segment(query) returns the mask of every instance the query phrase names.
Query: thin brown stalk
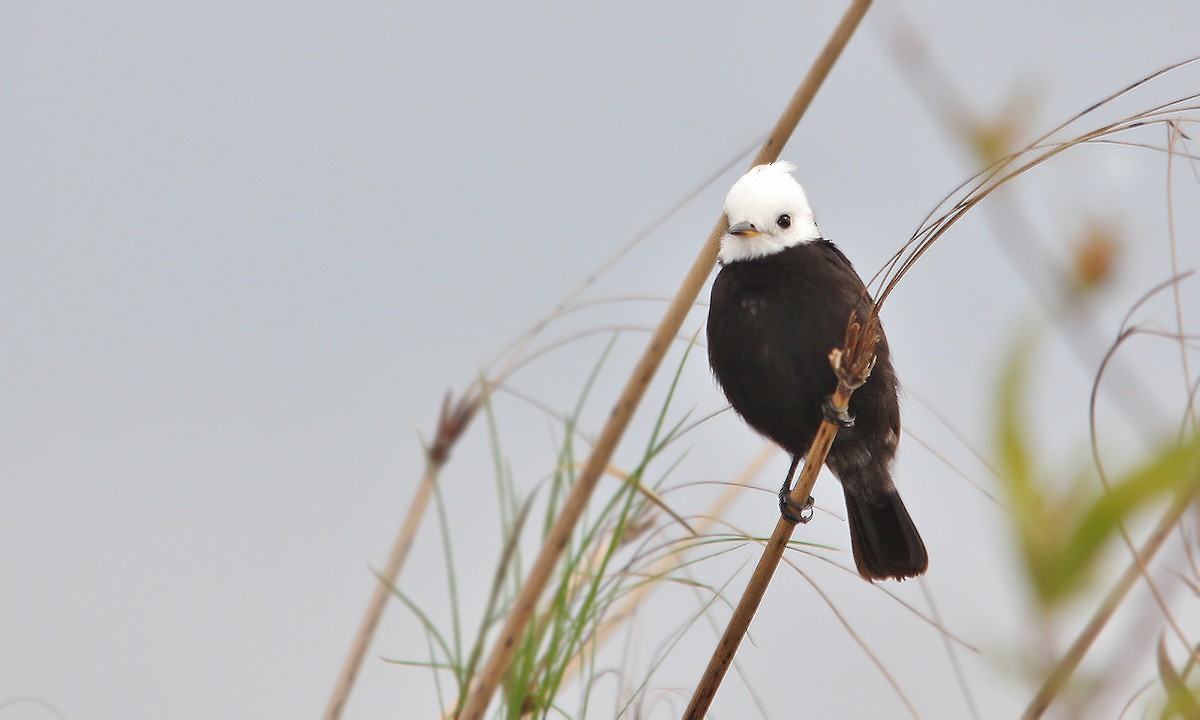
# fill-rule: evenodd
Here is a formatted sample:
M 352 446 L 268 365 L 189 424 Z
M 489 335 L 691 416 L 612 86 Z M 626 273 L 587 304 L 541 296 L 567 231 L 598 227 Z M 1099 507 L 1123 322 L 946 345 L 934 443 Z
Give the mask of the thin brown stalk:
M 1175 147 L 1182 137 L 1186 137 L 1176 123 L 1170 121 L 1167 125 L 1169 137 L 1167 146 L 1169 150 L 1166 165 L 1166 205 L 1171 268 L 1172 274 L 1179 275 L 1178 243 L 1175 224 L 1173 169 L 1173 161 L 1175 157 Z M 1185 331 L 1180 283 L 1172 286 L 1177 333 L 1180 337 L 1179 344 L 1181 368 L 1183 375 L 1185 393 L 1190 390 L 1191 376 L 1188 360 L 1187 346 L 1184 340 Z M 1194 413 L 1190 413 L 1191 404 L 1185 410 L 1185 428 L 1190 414 L 1193 433 L 1200 429 L 1200 423 Z
M 693 695 L 688 708 L 683 717 L 687 720 L 699 720 L 705 716 L 748 628 L 790 540 L 795 525 L 780 517 L 771 536 L 763 548 L 763 552 L 737 607 Z M 806 458 L 797 486 L 807 485 L 810 490 L 799 500 L 804 503 L 811 494 L 811 488 L 837 431 L 837 426 L 826 421 L 822 425 Z
M 1129 85 L 1086 108 L 1017 151 L 996 161 L 949 193 L 926 217 L 918 230 L 890 260 L 869 284 L 879 281 L 883 287 L 875 299 L 880 308 L 900 280 L 932 245 L 960 218 L 1001 186 L 1071 148 L 1108 139 L 1119 133 L 1153 124 L 1168 124 L 1177 122 L 1179 116 L 1199 109 L 1194 105 L 1186 105 L 1200 97 L 1200 93 L 1191 94 L 1162 103 L 1123 119 L 1107 124 L 1066 141 L 1052 142 L 1050 138 L 1099 108 L 1173 71 L 1200 60 L 1192 58 L 1159 70 Z M 947 208 L 947 203 L 963 192 L 963 196 Z
M 504 382 L 522 365 L 527 364 L 526 353 L 538 336 L 554 321 L 569 313 L 596 302 L 579 303 L 575 302 L 594 282 L 695 198 L 706 188 L 737 164 L 754 147 L 751 145 L 741 150 L 659 216 L 591 273 L 558 303 L 553 310 L 537 322 L 502 353 L 498 361 L 499 369 L 492 374 L 492 379 L 488 382 L 489 392 Z M 665 303 L 668 298 L 661 298 Z
M 1100 443 L 1097 426 L 1097 407 L 1099 390 L 1109 364 L 1126 341 L 1138 333 L 1137 327 L 1130 324 L 1132 317 L 1141 306 L 1160 291 L 1172 287 L 1177 289 L 1184 279 L 1192 273 L 1188 272 L 1158 284 L 1146 293 L 1137 301 L 1126 315 L 1121 327 L 1121 331 L 1104 356 L 1097 371 L 1092 387 L 1089 404 L 1089 435 L 1093 464 L 1106 493 L 1112 489 L 1100 452 Z M 1186 647 L 1192 647 L 1192 644 L 1174 617 L 1158 586 L 1146 568 L 1142 568 L 1148 588 L 1165 619 L 1181 642 Z M 1123 521 L 1116 525 L 1123 542 L 1135 560 L 1138 555 L 1136 546 Z
M 1047 676 L 1043 684 L 1023 713 L 1022 720 L 1033 720 L 1041 717 L 1069 680 L 1096 638 L 1107 624 L 1122 602 L 1130 589 L 1143 574 L 1157 552 L 1190 506 L 1195 502 L 1200 491 L 1200 484 L 1192 484 L 1190 488 L 1178 494 L 1145 543 L 1068 650 Z
M 721 216 L 671 303 L 616 403 L 583 470 L 566 500 L 506 620 L 499 637 L 460 716 L 469 720 L 481 720 L 506 670 L 575 527 L 615 449 L 668 349 L 715 264 L 719 240 L 726 230 L 727 219 Z M 754 161 L 754 166 L 775 160 L 870 5 L 870 0 L 855 0 L 778 121 Z
M 584 658 L 595 653 L 621 626 L 623 622 L 633 617 L 639 607 L 651 593 L 661 585 L 657 582 L 645 582 L 627 596 L 613 612 L 609 614 L 604 624 L 593 638 L 573 657 L 563 674 L 563 684 L 567 683 L 579 672 Z M 779 450 L 773 445 L 766 445 L 717 498 L 694 526 L 694 535 L 706 534 L 723 514 L 732 501 L 750 480 L 759 473 L 768 459 Z M 687 552 L 689 546 L 681 545 L 663 555 L 641 573 L 648 577 L 655 577 L 667 574 L 680 563 L 679 557 Z
M 704 718 L 752 620 L 790 540 L 796 525 L 780 516 L 771 536 L 764 546 L 762 554 L 723 635 L 718 644 L 683 716 L 684 720 L 700 720 Z M 875 361 L 875 350 L 880 337 L 877 315 L 872 310 L 862 325 L 852 314 L 847 330 L 843 348 L 833 350 L 829 358 L 839 380 L 836 390 L 830 399 L 834 411 L 846 411 L 852 393 L 867 380 Z M 805 458 L 802 471 L 790 493 L 790 500 L 798 507 L 804 507 L 808 502 L 818 475 L 838 431 L 838 426 L 826 419 L 821 425 Z
M 441 469 L 448 460 L 450 451 L 478 409 L 479 401 L 469 398 L 463 398 L 453 404 L 448 393 L 444 400 L 433 442 L 426 450 L 426 468 L 384 569 L 370 599 L 367 609 L 338 678 L 323 717 L 327 720 L 335 720 L 341 716 L 384 610 L 388 598 L 396 584 L 403 565 L 418 530 Z

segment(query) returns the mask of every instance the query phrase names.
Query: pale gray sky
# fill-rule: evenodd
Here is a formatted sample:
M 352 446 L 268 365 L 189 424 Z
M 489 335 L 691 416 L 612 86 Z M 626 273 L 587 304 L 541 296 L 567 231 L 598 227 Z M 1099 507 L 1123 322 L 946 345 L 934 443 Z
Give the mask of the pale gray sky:
M 7 3 L 0 26 L 0 481 L 0 699 L 37 697 L 71 719 L 313 717 L 322 709 L 422 467 L 417 430 L 429 432 L 445 389 L 459 389 L 618 248 L 768 130 L 842 12 L 841 3 L 354 3 Z M 1027 0 L 1008 3 L 878 2 L 783 155 L 796 163 L 823 230 L 870 276 L 973 166 L 898 69 L 891 31 L 910 26 L 975 111 L 992 114 L 1019 91 L 1036 100 L 1029 133 L 1041 132 L 1142 75 L 1200 52 L 1194 0 L 1111 3 Z M 1112 147 L 1082 150 L 1030 176 L 1006 202 L 982 208 L 947 237 L 908 279 L 885 315 L 911 430 L 993 493 L 995 479 L 918 399 L 951 420 L 973 447 L 986 451 L 999 352 L 1043 314 L 996 239 L 1016 206 L 1034 223 L 1033 245 L 1059 260 L 1088 215 L 1119 226 L 1126 244 L 1118 279 L 1089 321 L 1107 340 L 1134 299 L 1168 275 L 1165 155 Z M 925 583 L 952 631 L 984 652 L 964 662 L 984 717 L 1010 717 L 1029 698 L 1015 651 L 1032 636 L 1009 552 L 1005 513 L 911 438 L 904 439 L 897 480 L 933 558 Z M 772 718 L 792 717 L 796 691 L 814 717 L 902 717 L 905 707 L 804 581 L 782 570 L 741 657 Z M 966 712 L 937 634 L 891 600 L 826 563 L 798 558 L 871 643 L 924 718 L 960 718 Z M 467 517 L 496 506 L 485 426 L 474 425 L 446 473 L 467 628 L 475 627 L 497 552 L 495 519 Z M 589 290 L 587 298 L 671 295 L 710 228 L 745 157 Z M 410 613 L 391 606 L 346 717 L 432 717 L 438 706 L 427 671 L 384 664 L 379 657 L 425 659 L 425 643 Z M 1052 340 L 1037 384 L 1060 399 L 1036 414 L 1051 466 L 1071 469 L 1086 457 L 1086 398 L 1102 345 L 1080 361 Z M 694 432 L 668 486 L 731 478 L 760 443 L 729 413 Z M 497 403 L 505 452 L 522 487 L 531 488 L 553 467 L 554 424 L 507 396 Z M 599 336 L 547 357 L 514 378 L 514 388 L 567 411 L 606 339 Z M 1169 426 L 1180 409 L 1178 350 L 1145 340 L 1128 362 L 1154 383 L 1153 420 Z M 446 623 L 443 559 L 431 515 L 400 584 Z M 589 327 L 656 324 L 660 301 L 594 307 L 547 331 L 547 342 Z M 630 331 L 620 336 L 584 417 L 594 432 L 645 338 Z M 652 681 L 653 688 L 691 688 L 714 636 L 700 623 Z M 706 415 L 724 404 L 698 351 L 684 368 L 674 408 Z M 1196 180 L 1178 172 L 1180 264 L 1197 267 Z M 746 532 L 765 533 L 774 522 L 772 497 L 749 493 L 731 517 Z M 1139 436 L 1105 404 L 1114 464 L 1138 457 Z M 1124 113 L 1197 90 L 1194 70 L 1120 106 Z M 713 717 L 759 717 L 736 681 L 719 694 Z M 844 550 L 845 524 L 826 513 L 804 533 Z M 696 597 L 675 590 L 655 609 L 673 622 L 699 608 Z M 671 495 L 688 512 L 701 512 L 717 489 L 699 484 Z M 711 563 L 709 581 L 721 582 L 754 555 L 749 550 Z M 44 707 L 24 702 L 0 710 L 3 720 L 52 717 Z M 676 717 L 685 700 L 661 690 L 650 717 Z M 1145 655 L 1158 630 L 1152 623 L 1139 635 L 1109 634 Z M 634 664 L 643 668 L 663 640 L 643 628 Z M 908 582 L 888 589 L 924 610 L 921 586 Z M 826 477 L 815 494 L 837 514 L 840 493 Z M 774 488 L 787 463 L 779 456 L 757 483 Z M 1143 662 L 1117 702 L 1152 675 Z M 1171 306 L 1159 301 L 1146 314 L 1166 325 Z M 702 307 L 683 326 L 689 336 L 703 325 Z M 616 457 L 628 463 L 641 449 L 631 440 Z M 1184 289 L 1188 309 L 1198 309 L 1194 281 Z

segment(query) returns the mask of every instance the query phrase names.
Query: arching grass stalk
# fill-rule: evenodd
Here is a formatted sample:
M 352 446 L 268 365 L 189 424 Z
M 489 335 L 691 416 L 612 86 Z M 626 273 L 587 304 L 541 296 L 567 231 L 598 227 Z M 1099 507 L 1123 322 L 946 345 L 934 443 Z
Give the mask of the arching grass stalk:
M 880 309 L 898 284 L 928 250 L 964 215 L 1002 186 L 1068 150 L 1088 144 L 1124 142 L 1117 137 L 1132 130 L 1152 125 L 1169 125 L 1184 122 L 1200 122 L 1200 93 L 1192 93 L 1152 107 L 1063 141 L 1054 141 L 1050 139 L 1103 107 L 1159 78 L 1200 61 L 1199 56 L 1175 64 L 1155 72 L 1110 95 L 1069 119 L 1022 148 L 996 161 L 953 190 L 927 215 L 915 233 L 891 258 L 867 285 L 882 289 L 876 294 L 876 305 Z
M 725 218 L 721 216 L 671 303 L 616 403 L 612 414 L 599 435 L 593 450 L 528 576 L 461 715 L 468 720 L 481 720 L 502 678 L 508 670 L 516 648 L 524 636 L 542 595 L 598 482 L 674 337 L 715 265 L 718 243 L 725 230 Z M 754 166 L 775 160 L 869 7 L 871 0 L 855 0 L 836 29 L 754 160 Z

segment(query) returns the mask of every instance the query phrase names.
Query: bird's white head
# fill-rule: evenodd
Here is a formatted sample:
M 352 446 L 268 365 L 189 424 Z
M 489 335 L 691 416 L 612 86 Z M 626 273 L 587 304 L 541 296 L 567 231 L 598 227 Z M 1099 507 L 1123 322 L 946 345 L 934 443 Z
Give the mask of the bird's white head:
M 820 234 L 803 188 L 791 174 L 796 168 L 791 163 L 780 161 L 754 167 L 735 183 L 726 197 L 724 208 L 730 227 L 721 240 L 719 259 L 724 264 L 758 258 L 773 254 L 803 242 L 820 239 Z

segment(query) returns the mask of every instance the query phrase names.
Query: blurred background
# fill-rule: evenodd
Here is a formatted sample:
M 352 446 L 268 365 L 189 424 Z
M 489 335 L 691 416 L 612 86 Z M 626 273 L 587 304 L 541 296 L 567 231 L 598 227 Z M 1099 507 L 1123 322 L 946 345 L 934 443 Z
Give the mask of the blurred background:
M 552 413 L 569 413 L 611 341 L 581 416 L 581 433 L 597 433 L 642 346 L 720 213 L 723 200 L 845 10 L 842 3 L 405 3 L 8 3 L 0 29 L 0 654 L 0 718 L 313 717 L 322 711 L 425 463 L 420 438 L 431 435 L 442 398 L 492 370 L 505 349 L 672 207 L 681 206 L 583 292 L 585 307 L 553 322 L 532 347 L 559 346 L 517 371 L 493 403 L 501 466 L 529 493 L 553 471 L 562 430 Z M 1046 624 L 1035 620 L 993 463 L 998 375 L 1019 336 L 1036 333 L 1027 427 L 1044 476 L 1070 480 L 1089 464 L 1088 399 L 1101 359 L 1136 300 L 1175 273 L 1199 261 L 1196 165 L 1150 148 L 1098 144 L 1061 155 L 977 207 L 933 248 L 891 298 L 883 316 L 906 395 L 897 482 L 932 555 L 926 578 L 872 589 L 853 574 L 839 490 L 827 475 L 817 484 L 818 520 L 796 534 L 829 547 L 781 568 L 739 657 L 746 682 L 730 674 L 712 717 L 903 717 L 954 718 L 1015 716 L 1030 698 L 1044 660 L 1071 640 L 1113 573 Z M 781 156 L 795 163 L 823 231 L 870 278 L 939 202 L 997 153 L 1019 147 L 1140 77 L 1200 53 L 1195 2 L 1093 3 L 1064 0 L 984 3 L 876 2 Z M 678 717 L 728 612 L 683 628 L 708 598 L 676 586 L 649 602 L 594 687 L 592 717 L 615 715 L 633 687 L 650 676 L 636 717 Z M 1100 393 L 1098 431 L 1112 472 L 1132 466 L 1177 431 L 1199 360 L 1166 339 L 1132 340 Z M 464 626 L 476 629 L 501 546 L 489 427 L 477 420 L 442 474 Z M 383 661 L 430 659 L 425 634 L 411 612 L 391 604 L 344 717 L 435 717 L 443 706 L 428 671 Z M 682 435 L 650 472 L 678 512 L 695 516 L 758 454 L 763 442 L 727 411 Z M 704 326 L 704 306 L 696 307 L 613 463 L 636 463 L 677 369 L 670 419 L 701 419 L 725 407 L 699 347 L 683 360 L 688 340 Z M 1154 676 L 1153 648 L 1163 623 L 1139 588 L 1083 673 L 1120 678 L 1097 696 L 1111 718 Z M 431 514 L 398 583 L 440 623 L 450 623 L 444 544 Z M 739 533 L 768 534 L 787 457 L 777 453 L 725 518 Z M 1200 90 L 1200 71 L 1187 67 L 1086 118 L 1079 132 Z M 1200 612 L 1186 578 L 1194 534 L 1163 549 L 1163 576 L 1185 630 L 1200 632 Z M 692 569 L 735 597 L 758 553 L 751 545 Z M 1169 291 L 1144 304 L 1136 318 L 1168 332 L 1179 328 Z M 958 671 L 941 633 L 893 597 L 940 621 L 957 639 Z M 1180 285 L 1183 329 L 1199 307 L 1194 277 Z M 1127 140 L 1166 147 L 1172 137 L 1159 125 Z M 884 676 L 831 609 L 875 652 Z M 1122 567 L 1128 552 L 1113 545 L 1108 567 Z M 683 638 L 650 673 L 677 629 Z

